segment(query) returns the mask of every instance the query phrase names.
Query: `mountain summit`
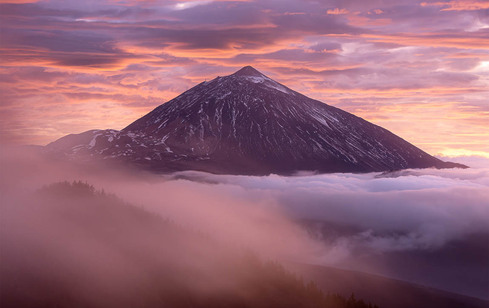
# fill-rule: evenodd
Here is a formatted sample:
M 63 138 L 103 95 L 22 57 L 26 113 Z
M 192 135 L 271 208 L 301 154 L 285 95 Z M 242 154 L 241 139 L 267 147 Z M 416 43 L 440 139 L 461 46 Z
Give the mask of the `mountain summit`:
M 188 170 L 197 170 L 215 173 L 264 175 L 272 173 L 291 174 L 298 171 L 335 172 L 367 172 L 430 167 L 445 168 L 466 166 L 442 161 L 428 154 L 389 131 L 342 110 L 309 98 L 269 78 L 249 65 L 232 74 L 201 83 L 157 108 L 120 131 L 110 130 L 95 130 L 76 135 L 68 135 L 46 146 L 48 151 L 62 156 L 119 161 L 131 163 L 156 172 L 168 172 Z
M 261 73 L 257 70 L 251 66 L 245 66 L 233 74 L 235 76 L 242 76 L 247 77 L 245 76 L 252 77 L 267 77 Z

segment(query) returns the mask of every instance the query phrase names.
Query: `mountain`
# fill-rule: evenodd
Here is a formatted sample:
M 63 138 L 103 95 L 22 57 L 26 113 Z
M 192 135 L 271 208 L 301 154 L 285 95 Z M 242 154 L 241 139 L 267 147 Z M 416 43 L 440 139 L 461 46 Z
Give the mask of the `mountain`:
M 45 186 L 32 195 L 24 195 L 23 202 L 1 203 L 0 221 L 3 229 L 0 233 L 1 251 L 0 274 L 0 308 L 56 307 L 61 308 L 108 308 L 117 307 L 158 308 L 162 307 L 183 308 L 237 307 L 266 308 L 376 308 L 359 300 L 353 300 L 339 295 L 323 293 L 313 284 L 298 278 L 277 262 L 263 261 L 256 255 L 239 244 L 232 245 L 227 241 L 218 240 L 210 234 L 182 226 L 154 213 L 128 203 L 114 195 L 97 190 L 90 184 L 79 182 L 60 182 Z
M 187 170 L 197 170 L 215 173 L 264 175 L 272 173 L 291 174 L 298 171 L 335 172 L 365 172 L 434 167 L 438 168 L 467 167 L 462 165 L 439 160 L 385 129 L 342 110 L 305 96 L 269 78 L 248 65 L 231 75 L 203 82 L 157 108 L 120 131 L 112 130 L 94 130 L 76 135 L 68 135 L 46 146 L 46 150 L 53 154 L 81 159 L 96 159 L 127 162 L 157 172 L 167 172 Z

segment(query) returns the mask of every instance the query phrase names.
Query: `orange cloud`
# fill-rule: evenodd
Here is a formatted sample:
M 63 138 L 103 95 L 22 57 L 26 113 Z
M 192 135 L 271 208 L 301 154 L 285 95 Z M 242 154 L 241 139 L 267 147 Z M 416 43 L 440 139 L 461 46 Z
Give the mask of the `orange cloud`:
M 369 26 L 384 26 L 388 25 L 392 23 L 392 20 L 389 18 L 372 19 L 364 16 L 354 15 L 350 15 L 346 18 L 348 18 L 349 22 L 350 25 L 358 27 Z
M 437 2 L 429 3 L 425 2 L 421 3 L 421 6 L 432 6 L 443 7 L 440 11 L 469 11 L 485 9 L 489 8 L 489 2 L 485 1 L 463 0 L 456 1 L 442 2 Z
M 407 33 L 402 33 L 394 35 L 374 34 L 363 34 L 362 37 L 367 38 L 373 41 L 397 44 L 408 46 L 444 47 L 450 47 L 464 49 L 481 49 L 485 50 L 489 49 L 489 38 L 483 33 L 467 33 L 458 35 L 451 33 L 425 33 L 421 34 Z
M 335 8 L 333 9 L 329 9 L 327 10 L 327 14 L 332 15 L 340 15 L 347 14 L 350 12 L 346 9 L 342 8 L 343 9 Z
M 18 143 L 46 143 L 67 134 L 95 128 L 121 128 L 150 110 L 206 79 L 229 74 L 243 66 L 251 64 L 274 79 L 306 95 L 354 113 L 389 129 L 431 153 L 449 149 L 489 152 L 487 129 L 489 116 L 486 102 L 488 82 L 486 63 L 489 59 L 489 40 L 483 31 L 468 32 L 455 28 L 465 22 L 466 14 L 457 13 L 458 8 L 484 7 L 485 2 L 467 1 L 435 2 L 434 7 L 452 11 L 453 17 L 448 22 L 437 13 L 432 16 L 408 16 L 401 22 L 389 19 L 393 9 L 387 5 L 365 11 L 365 7 L 331 8 L 320 4 L 295 6 L 286 2 L 279 8 L 251 2 L 220 5 L 211 1 L 187 10 L 169 12 L 167 5 L 159 12 L 156 1 L 113 1 L 105 12 L 99 15 L 78 10 L 77 5 L 68 1 L 56 11 L 43 6 L 43 2 L 33 5 L 5 5 L 0 11 L 3 35 L 0 50 L 0 86 L 2 94 L 0 109 L 0 137 Z M 417 28 L 419 18 L 433 18 L 433 22 L 423 23 L 423 31 Z M 164 5 L 190 2 L 166 1 Z M 215 15 L 203 14 L 210 9 Z
M 295 15 L 304 15 L 307 13 L 301 12 L 286 12 L 283 14 L 288 15 L 290 16 L 291 14 L 292 16 Z
M 31 3 L 35 3 L 40 1 L 38 0 L 0 0 L 0 4 L 5 3 L 18 4 Z
M 441 102 L 437 103 L 425 102 L 408 103 L 404 102 L 399 103 L 399 98 L 392 98 L 381 103 L 373 97 L 370 103 L 361 104 L 356 108 L 338 105 L 343 108 L 379 125 L 388 129 L 432 154 L 447 153 L 447 149 L 459 149 L 459 151 L 477 151 L 489 153 L 489 146 L 485 140 L 489 140 L 489 132 L 483 129 L 489 125 L 489 116 L 482 114 L 477 115 L 472 111 L 464 110 L 462 103 L 452 102 Z M 474 134 L 474 127 L 478 127 L 479 133 Z M 433 138 L 433 136 L 443 136 L 443 138 Z

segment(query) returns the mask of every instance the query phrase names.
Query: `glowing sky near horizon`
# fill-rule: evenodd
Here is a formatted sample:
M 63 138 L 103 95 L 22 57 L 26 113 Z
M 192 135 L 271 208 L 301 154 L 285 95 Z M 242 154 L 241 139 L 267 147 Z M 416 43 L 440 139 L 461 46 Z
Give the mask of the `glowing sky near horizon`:
M 385 0 L 264 0 L 218 1 L 206 0 L 184 1 L 154 0 L 52 0 L 46 1 L 24 0 L 18 1 L 0 0 L 0 142 L 12 144 L 45 144 L 67 134 L 98 128 L 121 129 L 146 113 L 203 80 L 229 74 L 246 65 L 251 65 L 272 78 L 308 96 L 353 113 L 388 129 L 431 154 L 459 155 L 474 154 L 489 157 L 489 2 L 470 0 L 449 1 Z

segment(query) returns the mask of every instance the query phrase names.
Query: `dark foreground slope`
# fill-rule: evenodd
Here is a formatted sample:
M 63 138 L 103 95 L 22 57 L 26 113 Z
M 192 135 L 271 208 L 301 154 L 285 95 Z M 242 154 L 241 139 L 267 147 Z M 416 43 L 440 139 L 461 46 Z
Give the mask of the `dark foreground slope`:
M 215 173 L 264 175 L 272 173 L 289 174 L 299 171 L 336 172 L 368 172 L 431 167 L 439 168 L 466 167 L 459 164 L 444 162 L 428 154 L 387 130 L 339 109 L 309 98 L 267 77 L 251 67 L 246 67 L 233 74 L 199 84 L 170 101 L 158 107 L 121 131 L 109 130 L 96 130 L 77 135 L 69 135 L 49 144 L 46 148 L 51 154 L 92 160 L 97 159 L 131 163 L 152 171 L 165 172 L 188 170 L 197 170 Z
M 177 307 L 294 307 L 369 308 L 375 307 L 360 300 L 349 299 L 338 295 L 327 295 L 313 284 L 306 284 L 277 263 L 260 261 L 256 256 L 217 242 L 207 235 L 188 230 L 158 216 L 123 202 L 115 197 L 95 190 L 89 185 L 79 182 L 71 184 L 66 182 L 48 186 L 29 201 L 2 203 L 0 221 L 2 228 L 0 235 L 1 250 L 0 275 L 0 308 L 47 307 L 75 308 L 80 307 Z
M 221 244 L 208 235 L 186 229 L 170 221 L 123 202 L 115 197 L 93 189 L 90 185 L 78 182 L 71 184 L 66 182 L 48 186 L 28 202 L 13 201 L 1 204 L 0 267 L 0 308 L 45 307 L 250 307 L 272 307 L 374 308 L 367 302 L 372 302 L 383 308 L 425 307 L 434 308 L 486 308 L 488 302 L 371 275 L 319 266 L 286 263 L 285 267 L 274 262 L 263 262 L 253 254 Z

